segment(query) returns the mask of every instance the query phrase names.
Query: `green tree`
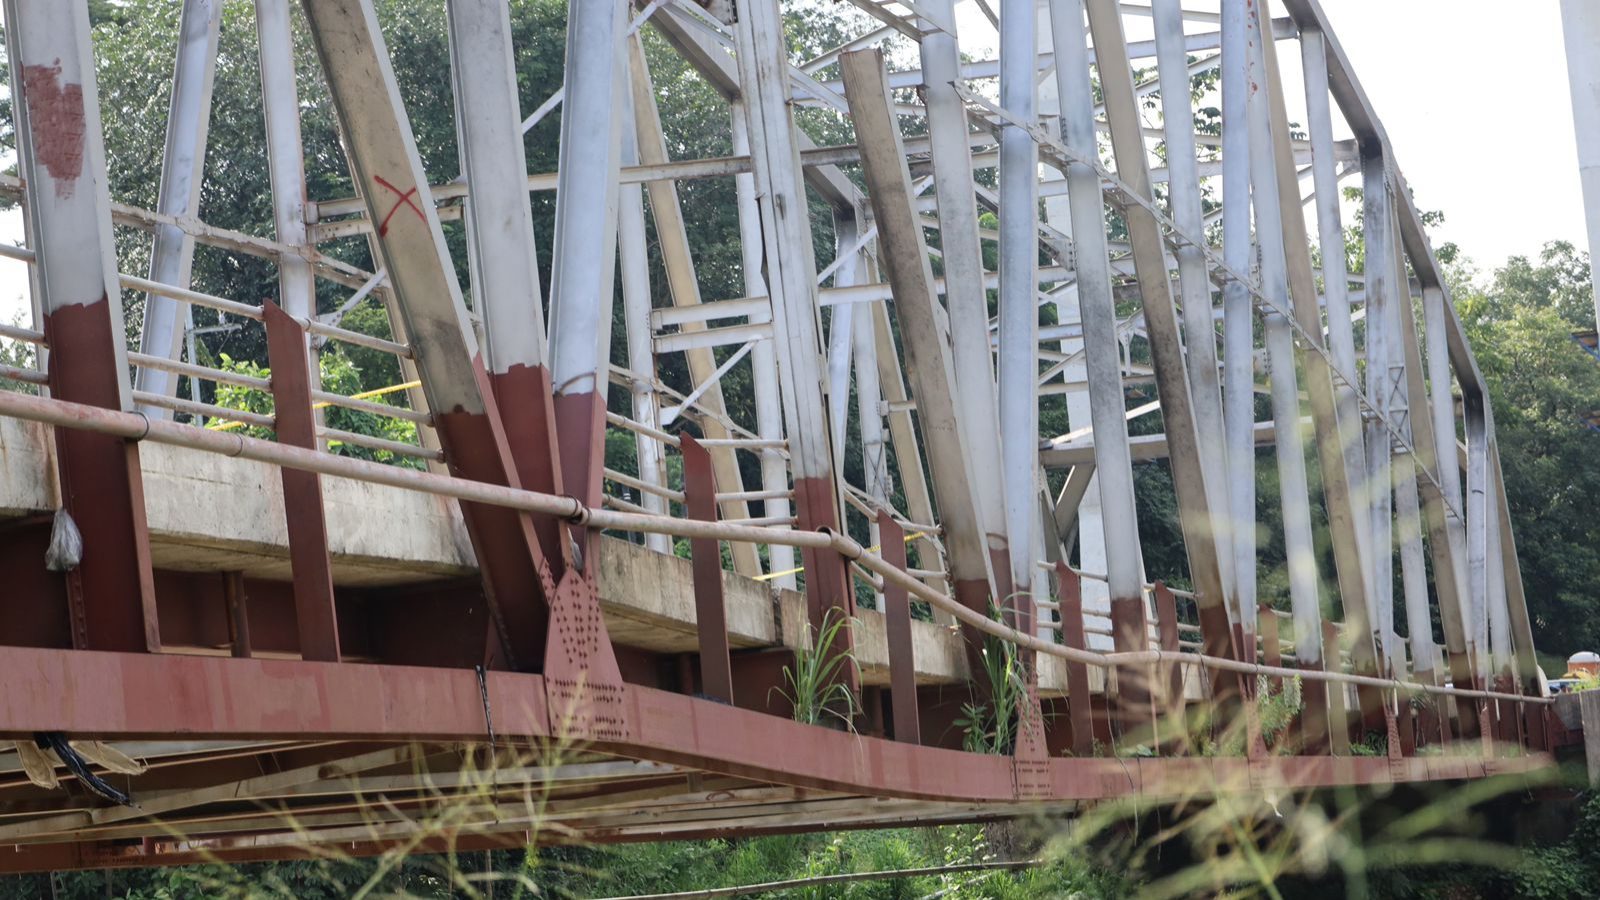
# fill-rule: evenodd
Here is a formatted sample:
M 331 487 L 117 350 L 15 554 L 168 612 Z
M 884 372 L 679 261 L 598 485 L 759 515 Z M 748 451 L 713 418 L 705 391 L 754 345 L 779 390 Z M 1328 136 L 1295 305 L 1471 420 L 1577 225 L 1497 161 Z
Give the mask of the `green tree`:
M 1600 646 L 1600 530 L 1600 518 L 1593 513 L 1600 494 L 1600 434 L 1585 426 L 1592 412 L 1600 407 L 1600 363 L 1573 341 L 1572 332 L 1594 329 L 1588 259 L 1568 243 L 1549 243 L 1536 261 L 1515 256 L 1483 286 L 1461 278 L 1454 287 L 1457 308 L 1491 392 L 1497 436 L 1535 642 L 1543 651 L 1564 654 Z

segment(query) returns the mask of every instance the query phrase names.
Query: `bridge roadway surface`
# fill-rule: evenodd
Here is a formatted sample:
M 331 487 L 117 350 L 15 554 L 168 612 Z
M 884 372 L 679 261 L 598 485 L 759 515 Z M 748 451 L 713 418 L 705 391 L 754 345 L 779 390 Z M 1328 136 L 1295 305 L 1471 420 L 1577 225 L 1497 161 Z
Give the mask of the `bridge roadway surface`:
M 0 735 L 24 737 L 43 730 L 104 739 L 146 765 L 142 775 L 105 775 L 138 805 L 119 808 L 65 778 L 66 794 L 31 784 L 15 751 L 0 754 L 0 872 L 278 858 L 314 854 L 335 843 L 344 853 L 513 846 L 529 841 L 635 840 L 1067 814 L 1086 802 L 1125 797 L 1182 799 L 1219 792 L 1464 779 L 1545 768 L 1550 754 L 1495 755 L 1459 741 L 1452 753 L 1408 757 L 1070 758 L 1053 709 L 1065 692 L 1065 665 L 1054 657 L 1039 658 L 1039 693 L 1046 709 L 1045 742 L 1013 757 L 962 753 L 955 721 L 968 668 L 955 628 L 914 622 L 916 673 L 923 701 L 921 744 L 886 739 L 883 721 L 868 716 L 860 734 L 790 720 L 778 668 L 801 639 L 804 597 L 726 572 L 723 583 L 735 669 L 735 706 L 680 693 L 696 644 L 690 563 L 614 538 L 601 544 L 599 586 L 605 621 L 628 683 L 615 732 L 575 736 L 552 708 L 541 675 L 491 671 L 482 680 L 460 653 L 481 643 L 485 614 L 470 547 L 454 503 L 435 496 L 331 477 L 323 482 L 345 662 L 316 664 L 297 658 L 280 481 L 268 464 L 146 442 L 141 454 L 163 643 L 159 655 L 53 650 L 61 624 L 26 610 L 63 607 L 49 598 L 58 588 L 39 566 L 19 566 L 8 590 L 9 645 L 0 649 Z M 41 552 L 48 532 L 47 429 L 33 423 L 0 418 L 0 527 L 9 532 L 9 554 Z M 868 695 L 889 679 L 882 615 L 862 609 L 855 647 Z M 247 658 L 236 658 L 222 573 L 243 573 Z M 423 618 L 426 598 L 458 597 L 449 620 Z M 1103 711 L 1104 674 L 1088 669 L 1098 711 Z M 1192 668 L 1185 695 L 1200 695 Z

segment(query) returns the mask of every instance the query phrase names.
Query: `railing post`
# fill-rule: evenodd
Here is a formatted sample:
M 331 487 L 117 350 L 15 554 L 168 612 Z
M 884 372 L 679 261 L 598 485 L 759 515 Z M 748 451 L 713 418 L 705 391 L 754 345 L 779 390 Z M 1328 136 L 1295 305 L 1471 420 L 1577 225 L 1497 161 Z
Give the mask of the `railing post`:
M 1344 684 L 1337 682 L 1326 682 L 1326 692 L 1327 730 L 1330 750 L 1333 754 L 1346 756 L 1350 755 L 1349 722 Z M 1324 644 L 1324 670 L 1331 672 L 1342 672 L 1341 645 L 1338 623 L 1326 620 L 1323 624 Z M 1322 690 L 1320 685 L 1312 694 Z
M 234 658 L 250 658 L 253 652 L 249 630 L 247 596 L 245 590 L 243 573 L 236 571 L 223 572 L 223 589 L 225 605 L 227 610 L 231 653 Z
M 720 541 L 712 538 L 691 538 L 690 542 L 696 613 L 696 626 L 700 655 L 701 694 L 732 703 L 733 697 L 730 651 L 727 633 Z M 714 472 L 709 452 L 690 435 L 682 434 L 680 448 L 683 457 L 684 489 L 689 518 L 714 523 L 717 519 Z
M 901 742 L 920 743 L 920 726 L 915 675 L 915 665 L 909 594 L 905 586 L 886 580 L 883 593 L 884 612 L 891 681 L 891 702 L 893 709 L 894 738 Z M 878 523 L 883 561 L 903 570 L 908 566 L 903 529 L 887 511 L 879 510 Z
M 281 466 L 280 471 L 287 528 L 294 597 L 301 654 L 305 660 L 336 662 L 340 659 L 337 620 L 320 475 Z M 310 449 L 317 448 L 316 420 L 313 412 L 306 335 L 302 325 L 275 302 L 263 303 L 275 420 L 275 432 L 279 443 Z
M 1415 756 L 1418 740 L 1415 712 L 1412 706 L 1411 695 L 1406 692 L 1396 690 L 1396 711 L 1398 735 L 1402 754 L 1406 756 Z
M 1178 745 L 1186 744 L 1188 735 L 1185 712 L 1186 707 L 1184 668 L 1178 661 L 1163 664 L 1161 682 L 1166 685 L 1167 695 L 1163 714 L 1179 733 L 1177 740 Z M 1174 654 L 1181 653 L 1180 638 L 1176 609 L 1176 599 L 1171 589 L 1161 580 L 1154 584 L 1160 650 Z
M 1279 619 L 1272 607 L 1262 602 L 1259 606 L 1259 631 L 1262 648 L 1262 659 L 1265 665 L 1274 668 L 1282 666 L 1282 654 L 1279 633 Z M 1283 687 L 1283 677 L 1278 675 L 1272 675 L 1268 680 L 1274 689 L 1281 691 Z
M 1086 664 L 1079 662 L 1068 662 L 1066 666 L 1069 710 L 1072 738 L 1072 752 L 1076 756 L 1084 759 L 1093 755 L 1092 701 Z M 1064 561 L 1055 564 L 1058 603 L 1064 645 L 1075 650 L 1086 650 L 1087 646 L 1082 608 L 1081 578 Z

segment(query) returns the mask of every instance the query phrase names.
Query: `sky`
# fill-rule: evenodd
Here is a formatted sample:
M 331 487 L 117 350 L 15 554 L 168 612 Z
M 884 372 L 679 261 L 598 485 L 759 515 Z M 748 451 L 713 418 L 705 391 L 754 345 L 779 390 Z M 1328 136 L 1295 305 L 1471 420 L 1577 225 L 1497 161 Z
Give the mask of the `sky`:
M 1547 240 L 1562 239 L 1587 247 L 1558 0 L 1323 0 L 1324 9 L 1393 144 L 1395 154 L 1421 209 L 1444 211 L 1446 223 L 1436 231 L 1434 242 L 1453 241 L 1486 272 L 1514 255 L 1535 255 Z
M 1515 255 L 1536 255 L 1545 242 L 1560 238 L 1587 247 L 1558 0 L 1321 0 L 1322 6 L 1393 145 L 1397 160 L 1422 210 L 1442 210 L 1446 222 L 1433 233 L 1434 244 L 1453 241 L 1486 273 Z M 993 55 L 994 30 L 972 2 L 958 5 L 958 25 L 964 50 Z M 1291 120 L 1304 122 L 1303 84 L 1296 45 L 1284 41 L 1279 47 Z M 1126 19 L 1129 40 L 1148 39 L 1150 32 L 1131 16 Z M 1185 8 L 1216 11 L 1218 0 L 1185 0 Z M 1336 138 L 1350 137 L 1335 113 Z M 1281 2 L 1273 2 L 1273 15 L 1285 15 Z
M 1452 240 L 1487 273 L 1513 255 L 1535 255 L 1547 240 L 1562 239 L 1586 246 L 1558 0 L 1322 0 L 1331 24 L 1387 131 L 1421 209 L 1443 211 L 1446 222 L 1435 232 L 1435 243 Z M 26 278 L 21 263 L 0 259 L 0 320 L 9 321 L 26 311 Z M 978 54 L 994 32 L 969 1 L 957 7 L 964 48 Z M 21 217 L 15 209 L 0 213 L 0 240 L 21 241 Z M 1301 92 L 1297 59 L 1285 52 L 1286 94 L 1293 99 Z M 1195 0 L 1194 8 L 1215 7 L 1214 0 Z

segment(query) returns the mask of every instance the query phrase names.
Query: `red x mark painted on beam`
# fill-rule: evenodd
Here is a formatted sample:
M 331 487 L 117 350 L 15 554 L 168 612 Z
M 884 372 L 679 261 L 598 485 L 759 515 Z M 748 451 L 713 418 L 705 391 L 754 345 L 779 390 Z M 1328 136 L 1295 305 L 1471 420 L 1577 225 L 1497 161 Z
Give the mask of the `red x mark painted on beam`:
M 409 206 L 417 215 L 420 221 L 426 222 L 423 211 L 412 198 L 418 195 L 419 189 L 415 186 L 404 192 L 381 176 L 373 175 L 376 183 L 397 195 L 399 199 L 380 223 L 378 230 L 380 237 L 386 235 L 389 222 L 402 206 Z

